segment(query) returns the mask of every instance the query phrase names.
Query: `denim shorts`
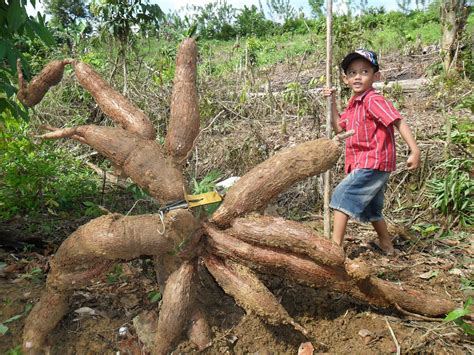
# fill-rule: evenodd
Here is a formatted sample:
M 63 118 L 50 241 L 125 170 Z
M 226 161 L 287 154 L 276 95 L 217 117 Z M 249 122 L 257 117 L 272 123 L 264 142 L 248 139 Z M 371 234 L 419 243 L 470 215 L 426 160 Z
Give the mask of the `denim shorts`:
M 330 203 L 330 207 L 340 211 L 361 222 L 368 222 L 377 221 L 383 219 L 382 211 L 384 202 L 384 195 L 385 189 L 390 173 L 390 172 L 381 171 L 369 169 L 358 169 L 353 171 L 343 179 L 335 189 Z

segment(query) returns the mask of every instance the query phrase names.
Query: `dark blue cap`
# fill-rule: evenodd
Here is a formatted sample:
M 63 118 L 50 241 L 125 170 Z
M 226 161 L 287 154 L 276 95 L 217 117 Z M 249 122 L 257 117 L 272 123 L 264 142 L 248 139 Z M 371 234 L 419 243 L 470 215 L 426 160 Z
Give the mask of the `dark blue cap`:
M 379 66 L 376 53 L 372 51 L 361 48 L 354 50 L 354 52 L 350 53 L 345 57 L 341 63 L 341 67 L 343 70 L 345 74 L 347 69 L 349 65 L 353 60 L 361 58 L 367 60 L 374 68 L 376 73 L 379 69 Z

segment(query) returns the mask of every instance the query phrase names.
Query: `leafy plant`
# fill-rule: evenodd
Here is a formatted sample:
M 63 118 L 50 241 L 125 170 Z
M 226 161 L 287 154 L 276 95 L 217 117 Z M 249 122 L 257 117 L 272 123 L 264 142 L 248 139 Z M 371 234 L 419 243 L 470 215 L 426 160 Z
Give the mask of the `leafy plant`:
M 474 113 L 474 93 L 471 93 L 471 94 L 465 97 L 458 106 L 458 108 L 465 108 L 470 110 L 473 115 Z
M 0 133 L 0 218 L 8 219 L 17 214 L 29 213 L 34 214 L 44 211 L 54 214 L 61 210 L 80 210 L 80 205 L 76 202 L 83 200 L 84 196 L 92 196 L 96 194 L 97 185 L 93 175 L 76 159 L 71 154 L 68 149 L 61 148 L 50 141 L 43 141 L 37 144 L 28 136 L 29 125 L 23 121 L 16 121 L 11 116 L 6 118 L 4 126 Z
M 465 278 L 461 278 L 461 288 L 460 286 L 461 291 L 473 291 L 474 289 L 474 280 Z
M 470 309 L 469 309 L 472 303 L 473 302 L 472 297 L 468 297 L 468 298 L 464 304 L 463 308 L 456 309 L 447 314 L 447 315 L 444 319 L 445 322 L 453 321 L 455 324 L 462 328 L 462 329 L 465 333 L 470 335 L 474 335 L 474 329 L 461 318 L 470 313 Z
M 26 316 L 30 310 L 31 310 L 32 306 L 31 304 L 27 304 L 24 309 L 23 313 L 19 314 L 16 315 L 2 322 L 0 322 L 0 333 L 1 335 L 5 335 L 8 332 L 9 328 L 4 324 L 7 324 L 17 320 L 24 316 Z
M 220 172 L 216 171 L 211 171 L 199 182 L 194 178 L 192 179 L 193 187 L 192 194 L 199 194 L 213 191 L 215 187 L 216 182 L 221 176 Z M 219 206 L 221 202 L 217 202 L 204 206 L 205 211 L 208 216 L 215 212 Z
M 54 39 L 45 24 L 45 17 L 38 13 L 36 19 L 28 16 L 26 9 L 28 3 L 35 5 L 35 0 L 12 0 L 7 2 L 2 1 L 0 5 L 0 101 L 0 123 L 3 118 L 2 113 L 8 112 L 16 118 L 21 117 L 27 120 L 28 116 L 27 110 L 17 103 L 13 96 L 17 91 L 15 87 L 16 63 L 17 59 L 21 59 L 24 68 L 29 72 L 29 67 L 19 48 L 21 46 L 25 46 L 28 42 L 39 38 L 45 43 L 50 46 L 54 45 Z
M 35 267 L 26 273 L 21 275 L 21 277 L 32 282 L 37 283 L 41 282 L 44 278 L 45 276 L 41 268 L 37 267 Z
M 23 354 L 21 349 L 22 347 L 21 345 L 17 345 L 16 347 L 9 349 L 6 353 L 6 355 L 21 355 Z
M 283 97 L 285 101 L 297 107 L 297 116 L 303 115 L 308 113 L 309 109 L 309 102 L 305 91 L 302 86 L 299 82 L 293 82 L 288 84 L 283 94 Z
M 155 303 L 161 300 L 162 298 L 162 296 L 160 292 L 158 291 L 151 291 L 147 296 L 150 303 Z
M 474 143 L 474 130 L 470 118 L 457 116 L 450 117 L 451 125 L 451 138 L 453 143 L 465 145 L 468 149 L 471 148 Z
M 112 284 L 113 284 L 119 281 L 123 274 L 123 268 L 121 264 L 115 264 L 112 271 L 108 274 L 107 275 L 107 283 Z
M 474 180 L 471 179 L 469 173 L 471 171 L 474 161 L 470 159 L 456 158 L 452 158 L 443 163 L 440 167 L 442 172 L 436 177 L 427 182 L 430 196 L 433 200 L 433 206 L 441 211 L 446 216 L 451 218 L 457 217 L 462 225 L 469 226 L 474 224 L 474 199 L 472 198 L 474 191 Z
M 432 235 L 438 231 L 442 228 L 438 225 L 434 225 L 430 223 L 421 223 L 412 226 L 412 229 L 420 233 L 422 237 L 426 237 Z

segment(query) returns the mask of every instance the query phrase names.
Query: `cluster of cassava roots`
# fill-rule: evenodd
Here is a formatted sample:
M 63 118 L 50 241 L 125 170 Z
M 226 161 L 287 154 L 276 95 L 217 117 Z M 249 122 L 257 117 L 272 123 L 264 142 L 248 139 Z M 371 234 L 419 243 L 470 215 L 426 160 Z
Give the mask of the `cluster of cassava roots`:
M 185 329 L 190 340 L 200 349 L 206 348 L 213 341 L 204 310 L 200 303 L 196 291 L 200 271 L 203 265 L 223 289 L 246 311 L 258 315 L 271 324 L 288 324 L 310 339 L 317 339 L 317 334 L 311 334 L 291 317 L 275 297 L 259 279 L 258 274 L 265 273 L 315 288 L 323 287 L 348 294 L 357 299 L 379 307 L 393 307 L 432 317 L 443 315 L 457 307 L 452 301 L 373 277 L 369 267 L 362 262 L 346 259 L 342 249 L 299 223 L 258 214 L 269 202 L 296 182 L 326 171 L 334 165 L 341 153 L 339 145 L 331 139 L 316 139 L 280 151 L 244 175 L 230 188 L 218 210 L 208 219 L 195 217 L 190 209 L 178 209 L 167 212 L 162 220 L 159 214 L 129 216 L 110 214 L 95 219 L 79 228 L 63 242 L 52 259 L 44 293 L 27 318 L 23 338 L 23 351 L 28 354 L 41 353 L 47 336 L 67 312 L 73 292 L 102 274 L 117 260 L 128 260 L 144 256 L 153 256 L 159 285 L 162 289 L 163 299 L 151 353 L 164 354 L 173 350 Z M 51 131 L 40 136 L 45 139 L 71 138 L 90 146 L 107 158 L 127 176 L 162 204 L 181 199 L 188 188 L 182 170 L 199 134 L 198 96 L 196 86 L 197 45 L 193 39 L 185 39 L 180 47 L 177 56 L 170 117 L 164 144 L 158 143 L 154 126 L 143 112 L 110 86 L 87 64 L 74 60 L 52 61 L 27 85 L 18 64 L 19 85 L 18 98 L 28 107 L 39 103 L 50 87 L 61 81 L 65 65 L 73 65 L 78 82 L 93 96 L 104 113 L 116 123 L 119 127 L 104 127 L 89 125 L 60 129 L 46 127 Z

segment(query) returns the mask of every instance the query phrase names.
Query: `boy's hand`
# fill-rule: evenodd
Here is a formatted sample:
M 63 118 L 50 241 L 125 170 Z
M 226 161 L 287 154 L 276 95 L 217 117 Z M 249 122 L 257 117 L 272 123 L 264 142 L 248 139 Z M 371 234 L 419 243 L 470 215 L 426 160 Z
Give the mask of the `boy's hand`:
M 420 153 L 418 152 L 412 152 L 409 156 L 407 160 L 407 164 L 406 165 L 408 170 L 413 170 L 418 168 L 420 164 Z
M 329 97 L 333 95 L 333 94 L 336 90 L 337 89 L 333 87 L 333 88 L 324 87 L 322 90 L 322 95 L 326 97 Z

